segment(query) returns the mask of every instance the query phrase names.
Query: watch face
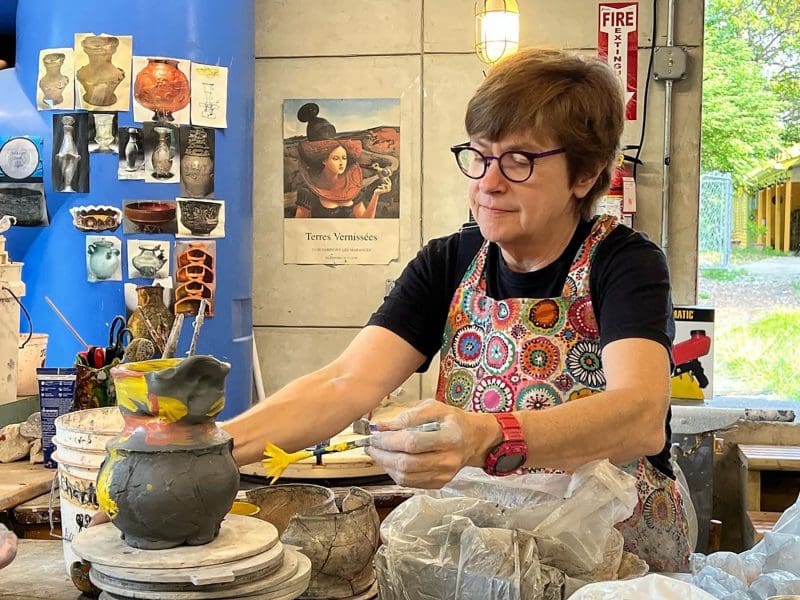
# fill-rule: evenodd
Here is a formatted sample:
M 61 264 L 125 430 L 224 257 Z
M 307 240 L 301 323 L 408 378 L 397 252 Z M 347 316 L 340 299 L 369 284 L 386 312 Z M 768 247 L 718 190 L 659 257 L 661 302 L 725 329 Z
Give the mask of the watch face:
M 525 458 L 524 456 L 515 454 L 503 455 L 498 458 L 495 467 L 495 471 L 498 473 L 508 473 L 517 470 L 524 464 Z

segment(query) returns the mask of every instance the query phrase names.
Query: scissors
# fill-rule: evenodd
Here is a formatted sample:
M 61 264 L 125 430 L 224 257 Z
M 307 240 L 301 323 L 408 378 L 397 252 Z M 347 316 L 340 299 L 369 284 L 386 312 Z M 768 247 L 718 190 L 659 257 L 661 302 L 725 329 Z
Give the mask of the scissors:
M 108 346 L 105 353 L 105 363 L 110 364 L 115 358 L 122 359 L 124 354 L 125 347 L 134 337 L 133 332 L 126 326 L 126 322 L 123 316 L 118 315 L 114 317 L 110 325 Z M 126 334 L 129 336 L 126 343 Z

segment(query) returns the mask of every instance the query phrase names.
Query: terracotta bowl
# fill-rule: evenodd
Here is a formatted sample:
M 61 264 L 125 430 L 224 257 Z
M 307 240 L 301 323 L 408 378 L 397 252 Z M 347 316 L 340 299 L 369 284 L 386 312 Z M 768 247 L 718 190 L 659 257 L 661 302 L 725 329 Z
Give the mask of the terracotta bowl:
M 125 206 L 124 211 L 126 217 L 132 222 L 138 225 L 163 225 L 174 219 L 176 215 L 176 208 L 174 203 L 161 202 L 157 201 L 139 201 L 129 203 Z

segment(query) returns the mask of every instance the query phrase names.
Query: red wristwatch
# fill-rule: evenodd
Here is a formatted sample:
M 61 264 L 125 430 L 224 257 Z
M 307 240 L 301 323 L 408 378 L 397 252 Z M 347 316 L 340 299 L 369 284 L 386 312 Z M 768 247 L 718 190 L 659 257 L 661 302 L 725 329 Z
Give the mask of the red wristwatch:
M 527 446 L 521 426 L 517 418 L 512 413 L 491 413 L 496 419 L 500 425 L 503 438 L 502 442 L 489 451 L 486 460 L 484 471 L 489 474 L 498 476 L 509 475 L 524 465 L 527 458 Z

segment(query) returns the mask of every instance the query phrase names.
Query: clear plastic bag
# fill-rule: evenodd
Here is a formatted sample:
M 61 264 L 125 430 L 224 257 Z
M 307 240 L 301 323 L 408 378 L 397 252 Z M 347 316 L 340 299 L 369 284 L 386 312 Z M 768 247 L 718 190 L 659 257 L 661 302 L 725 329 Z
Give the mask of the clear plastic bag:
M 384 521 L 381 527 L 382 546 L 375 557 L 382 600 L 465 598 L 516 600 L 561 599 L 569 578 L 571 590 L 597 577 L 615 576 L 622 557 L 621 537 L 613 525 L 631 515 L 637 502 L 635 479 L 605 461 L 597 461 L 578 468 L 573 475 L 528 475 L 490 480 L 472 470 L 436 494 L 415 496 L 397 507 Z
M 600 582 L 587 585 L 571 596 L 571 600 L 714 600 L 714 596 L 687 582 L 657 574 L 652 574 L 632 580 Z

